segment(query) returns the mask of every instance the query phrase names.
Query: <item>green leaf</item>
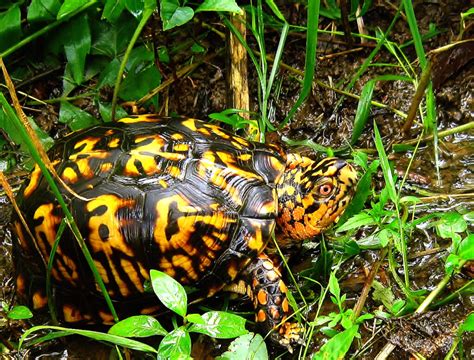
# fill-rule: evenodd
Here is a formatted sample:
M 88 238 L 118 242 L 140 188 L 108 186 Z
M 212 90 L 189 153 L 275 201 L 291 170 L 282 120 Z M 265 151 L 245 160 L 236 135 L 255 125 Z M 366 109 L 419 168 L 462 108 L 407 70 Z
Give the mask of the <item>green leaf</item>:
M 191 51 L 194 53 L 204 53 L 206 50 L 206 48 L 205 48 L 199 44 L 198 43 L 194 43 L 191 48 Z
M 379 131 L 375 122 L 374 121 L 375 144 L 378 152 L 385 181 L 389 196 L 392 202 L 396 204 L 398 199 L 396 190 L 395 185 L 395 180 L 393 176 L 391 168 L 389 164 L 388 158 L 385 152 L 382 141 Z
M 239 337 L 232 342 L 229 346 L 228 350 L 221 355 L 216 358 L 216 360 L 268 360 L 268 354 L 266 345 L 263 338 L 260 334 L 249 333 Z
M 388 309 L 390 310 L 392 307 L 395 301 L 395 297 L 391 288 L 389 287 L 384 287 L 379 281 L 375 280 L 374 280 L 372 284 L 372 288 L 374 289 L 372 296 L 373 300 L 380 302 Z
M 419 197 L 413 196 L 405 196 L 401 198 L 400 199 L 400 203 L 403 204 L 403 203 L 410 204 L 418 204 L 422 202 L 422 201 Z
M 351 256 L 357 255 L 359 254 L 361 250 L 359 246 L 356 241 L 352 240 L 348 240 L 350 241 L 344 242 L 344 254 Z
M 242 11 L 235 1 L 233 0 L 205 0 L 196 10 L 195 12 L 208 11 L 215 11 L 228 12 L 241 13 Z
M 179 6 L 179 1 L 175 0 L 161 0 L 160 3 L 160 13 L 163 23 L 163 30 L 169 30 L 173 28 L 184 24 L 191 20 L 194 16 L 194 12 L 192 8 L 185 6 L 183 7 Z
M 350 328 L 353 324 L 351 317 L 352 313 L 353 313 L 352 309 L 348 309 L 343 315 L 341 319 L 341 324 L 344 329 L 346 329 Z
M 196 314 L 189 314 L 186 316 L 186 320 L 190 323 L 197 324 L 201 324 L 205 325 L 206 323 L 202 316 L 203 315 L 198 314 L 194 313 Z
M 102 332 L 78 329 L 74 329 L 55 326 L 35 326 L 25 331 L 25 332 L 20 339 L 19 348 L 21 348 L 24 341 L 29 337 L 31 333 L 41 330 L 58 330 L 59 333 L 52 332 L 39 340 L 46 341 L 54 338 L 71 335 L 80 335 L 99 341 L 104 341 L 131 349 L 146 352 L 156 353 L 158 351 L 149 345 L 138 341 L 114 335 L 107 334 Z
M 204 324 L 200 323 L 195 323 L 189 327 L 189 332 L 195 332 L 204 334 L 214 338 L 225 339 L 234 338 L 241 335 L 247 334 L 248 332 L 245 328 L 245 324 L 246 320 L 242 317 L 237 315 L 220 311 L 211 311 L 202 315 L 202 319 L 204 320 Z M 191 322 L 192 319 L 186 318 Z
M 390 310 L 394 315 L 398 315 L 404 308 L 406 304 L 406 301 L 402 299 L 400 299 L 395 301 L 391 309 Z
M 33 314 L 29 308 L 25 306 L 19 305 L 17 305 L 7 312 L 7 316 L 9 319 L 18 320 L 28 319 L 33 317 Z
M 66 16 L 80 8 L 84 5 L 85 5 L 85 1 L 83 0 L 65 0 L 60 9 L 57 15 L 58 20 Z
M 321 315 L 317 317 L 316 320 L 309 323 L 311 326 L 320 327 L 320 326 L 325 324 L 331 321 L 332 321 L 332 317 L 325 315 Z
M 153 51 L 143 46 L 141 46 L 133 49 L 130 55 L 126 65 L 126 72 L 138 72 L 149 66 L 154 66 L 154 55 Z
M 365 126 L 370 114 L 372 97 L 376 81 L 372 80 L 366 83 L 363 88 L 358 105 L 354 121 L 354 125 L 351 140 L 351 145 L 355 144 L 364 130 Z
M 451 239 L 458 233 L 464 232 L 467 228 L 467 224 L 462 215 L 456 212 L 452 212 L 443 214 L 439 221 L 435 223 L 438 234 L 443 238 L 447 239 Z
M 142 16 L 144 8 L 144 1 L 142 0 L 124 0 L 124 2 L 125 6 L 130 13 L 136 18 L 140 18 Z
M 136 20 L 128 15 L 126 16 L 122 16 L 117 24 L 109 24 L 103 21 L 95 21 L 91 22 L 92 43 L 91 48 L 91 54 L 97 54 L 106 56 L 111 59 L 117 60 L 118 55 L 125 50 L 136 26 Z
M 187 295 L 182 285 L 170 276 L 165 273 L 155 270 L 150 270 L 150 277 L 153 289 L 156 295 L 165 306 L 179 315 L 183 317 L 186 315 L 187 307 Z
M 60 0 L 32 0 L 28 8 L 27 19 L 30 24 L 35 22 L 55 20 L 58 12 L 61 6 Z
M 340 289 L 338 281 L 336 276 L 335 275 L 334 271 L 332 272 L 331 272 L 329 280 L 329 289 L 332 295 L 333 294 L 335 296 L 338 301 L 339 301 L 340 297 Z
M 459 329 L 461 333 L 466 332 L 473 332 L 474 330 L 474 313 L 471 312 L 460 327 L 460 329 Z
M 265 0 L 266 3 L 270 8 L 276 17 L 283 22 L 286 23 L 286 20 L 284 16 L 281 12 L 278 7 L 273 0 Z
M 364 212 L 355 215 L 347 220 L 347 221 L 336 229 L 336 232 L 342 232 L 354 229 L 357 229 L 361 227 L 371 225 L 375 225 L 376 223 L 372 216 Z
M 373 314 L 365 313 L 367 314 L 363 314 L 356 319 L 356 324 L 358 324 L 358 325 L 367 320 L 370 320 L 374 318 L 375 316 Z
M 105 103 L 99 102 L 99 110 L 101 117 L 104 122 L 111 122 L 112 120 L 112 108 L 111 103 Z M 117 105 L 115 115 L 117 119 L 123 118 L 127 116 L 128 114 L 122 107 L 118 106 Z
M 108 86 L 112 87 L 115 83 L 116 78 L 120 67 L 120 61 L 117 59 L 113 59 L 103 70 L 100 75 L 98 80 L 97 87 L 99 89 L 103 88 L 104 86 Z
M 3 129 L 10 139 L 16 144 L 20 145 L 20 150 L 28 154 L 28 148 L 15 124 L 15 122 L 8 118 L 4 112 L 0 110 L 0 128 Z M 32 118 L 28 118 L 30 124 L 33 128 L 38 136 L 44 148 L 47 150 L 53 146 L 54 140 L 34 122 Z
M 109 334 L 126 337 L 147 337 L 159 335 L 165 335 L 168 333 L 154 317 L 146 315 L 138 315 L 136 316 L 132 316 L 121 321 L 113 325 L 108 331 Z
M 465 222 L 474 223 L 474 211 L 470 211 L 472 212 L 469 212 L 463 215 L 463 218 L 467 221 Z
M 340 333 L 331 338 L 328 342 L 321 347 L 320 351 L 315 354 L 312 359 L 315 360 L 337 360 L 344 359 L 345 355 L 349 349 L 356 334 L 358 330 L 358 325 L 354 325 Z
M 106 1 L 102 15 L 102 17 L 112 23 L 113 23 L 118 20 L 118 19 L 122 13 L 125 8 L 124 2 L 120 0 L 106 0 Z
M 86 15 L 82 15 L 71 21 L 71 26 L 68 27 L 69 33 L 65 44 L 64 45 L 65 52 L 74 81 L 78 84 L 82 83 L 84 76 L 85 61 L 87 54 L 89 54 L 91 47 L 91 37 L 88 20 Z
M 461 265 L 461 260 L 459 256 L 455 254 L 450 254 L 447 258 L 445 264 L 445 273 L 448 274 L 452 274 L 454 271 L 459 269 Z
M 472 15 L 474 15 L 474 7 L 471 8 L 465 12 L 460 14 L 462 15 L 461 16 L 463 19 Z
M 459 245 L 458 250 L 457 252 L 460 258 L 464 260 L 474 260 L 474 234 L 471 234 L 464 239 L 463 239 Z
M 21 14 L 20 9 L 18 5 L 12 5 L 7 11 L 0 13 L 0 52 L 7 49 L 11 46 L 15 44 L 20 40 L 21 36 Z
M 386 247 L 398 234 L 394 231 L 390 229 L 386 228 L 384 229 L 382 229 L 377 235 L 380 241 L 380 243 L 382 247 Z
M 76 107 L 68 102 L 63 101 L 60 108 L 59 121 L 68 125 L 70 129 L 74 131 L 90 127 L 96 125 L 100 123 L 100 121 L 88 113 Z
M 371 193 L 371 187 L 373 174 L 377 172 L 378 167 L 379 163 L 377 159 L 370 164 L 370 165 L 358 183 L 356 193 L 352 200 L 346 209 L 344 213 L 339 221 L 339 226 L 343 226 L 347 219 L 354 215 L 359 213 L 363 209 L 367 199 Z
M 128 73 L 126 78 L 122 83 L 120 87 L 119 95 L 121 99 L 126 100 L 135 100 L 139 99 L 145 95 L 151 90 L 158 86 L 161 82 L 161 74 L 155 66 L 150 66 L 140 71 Z
M 159 346 L 158 351 L 158 359 L 178 359 L 181 355 L 190 356 L 191 352 L 191 340 L 189 334 L 184 327 L 179 327 L 166 335 L 162 340 Z

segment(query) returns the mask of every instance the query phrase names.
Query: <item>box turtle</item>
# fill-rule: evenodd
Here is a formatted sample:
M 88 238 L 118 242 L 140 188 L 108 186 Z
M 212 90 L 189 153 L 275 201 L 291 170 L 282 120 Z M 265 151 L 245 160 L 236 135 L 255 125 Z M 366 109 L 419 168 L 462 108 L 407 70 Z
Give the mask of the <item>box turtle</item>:
M 165 118 L 152 115 L 139 115 L 73 133 L 61 140 L 50 150 L 49 155 L 59 175 L 68 187 L 62 187 L 62 193 L 89 249 L 119 316 L 156 313 L 160 307 L 155 296 L 144 291 L 144 283 L 149 277 L 149 269 L 158 269 L 170 275 L 183 284 L 195 287 L 194 299 L 209 297 L 219 291 L 245 281 L 245 291 L 254 304 L 257 322 L 266 330 L 274 330 L 272 337 L 285 346 L 302 340 L 301 326 L 286 320 L 291 311 L 287 297 L 287 289 L 277 265 L 263 252 L 274 230 L 278 241 L 294 242 L 314 237 L 337 220 L 352 197 L 356 182 L 356 171 L 341 159 L 327 158 L 318 163 L 297 154 L 286 154 L 276 146 L 247 141 L 215 125 L 191 118 Z M 18 193 L 17 202 L 29 228 L 29 234 L 18 217 L 13 221 L 17 295 L 33 309 L 46 309 L 45 280 L 46 267 L 63 213 L 37 165 L 29 180 Z M 113 319 L 77 242 L 67 227 L 58 246 L 51 275 L 58 315 L 64 322 L 80 324 L 112 323 Z

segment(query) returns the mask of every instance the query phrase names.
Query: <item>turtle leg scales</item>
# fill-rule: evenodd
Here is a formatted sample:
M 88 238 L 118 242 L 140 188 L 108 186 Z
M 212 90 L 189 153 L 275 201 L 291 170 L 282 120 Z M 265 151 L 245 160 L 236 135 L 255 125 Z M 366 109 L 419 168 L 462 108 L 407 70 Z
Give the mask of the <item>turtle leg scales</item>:
M 288 321 L 286 320 L 292 311 L 289 305 L 287 293 L 288 291 L 287 287 L 282 279 L 281 273 L 270 257 L 262 253 L 250 264 L 247 270 L 251 280 L 249 289 L 247 289 L 247 293 L 253 301 L 256 315 L 256 322 L 263 328 L 268 331 L 272 331 L 271 338 L 291 351 L 293 345 L 303 343 L 304 328 L 301 324 Z

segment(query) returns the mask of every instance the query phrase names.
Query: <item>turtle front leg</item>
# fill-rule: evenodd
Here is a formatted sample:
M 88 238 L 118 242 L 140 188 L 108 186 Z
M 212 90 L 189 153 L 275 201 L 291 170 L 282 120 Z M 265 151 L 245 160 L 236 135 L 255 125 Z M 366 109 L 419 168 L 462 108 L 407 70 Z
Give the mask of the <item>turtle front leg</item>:
M 288 290 L 283 280 L 280 272 L 278 268 L 267 254 L 262 253 L 248 266 L 247 272 L 251 278 L 249 295 L 252 299 L 254 304 L 256 316 L 256 321 L 265 331 L 272 331 L 271 338 L 278 343 L 286 347 L 292 352 L 292 345 L 303 343 L 303 338 L 304 328 L 298 323 L 290 322 L 286 320 L 292 311 L 289 305 L 287 294 Z

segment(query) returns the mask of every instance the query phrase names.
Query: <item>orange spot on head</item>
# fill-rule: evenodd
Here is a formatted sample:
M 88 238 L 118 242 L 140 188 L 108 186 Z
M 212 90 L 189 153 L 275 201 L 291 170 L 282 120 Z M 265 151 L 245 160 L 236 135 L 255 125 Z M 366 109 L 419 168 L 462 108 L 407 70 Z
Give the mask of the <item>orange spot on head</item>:
M 296 235 L 306 234 L 306 230 L 304 224 L 300 222 L 295 222 L 294 228 Z
M 305 213 L 305 210 L 301 207 L 297 206 L 293 211 L 293 217 L 295 221 L 299 221 L 302 220 Z
M 291 218 L 290 208 L 288 207 L 284 207 L 280 215 L 281 221 L 284 223 L 282 224 L 286 224 L 290 222 L 292 217 Z

